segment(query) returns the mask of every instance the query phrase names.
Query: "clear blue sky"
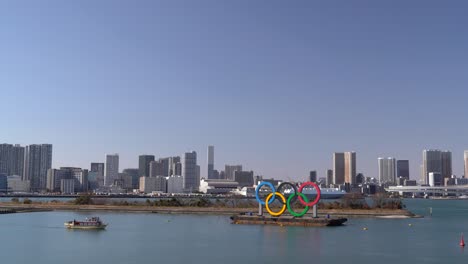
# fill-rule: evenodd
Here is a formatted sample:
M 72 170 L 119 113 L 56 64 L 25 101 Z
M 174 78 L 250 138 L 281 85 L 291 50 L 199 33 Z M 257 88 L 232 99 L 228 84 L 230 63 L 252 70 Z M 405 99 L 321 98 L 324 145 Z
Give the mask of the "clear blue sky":
M 120 153 L 122 168 L 137 167 L 137 155 L 146 153 L 161 156 L 179 155 L 188 150 L 197 150 L 203 176 L 206 172 L 206 149 L 209 144 L 215 145 L 215 168 L 220 169 L 226 164 L 243 164 L 245 168 L 266 176 L 287 179 L 303 179 L 311 169 L 316 169 L 322 178 L 327 168 L 331 168 L 333 151 L 357 151 L 358 171 L 368 176 L 377 176 L 377 157 L 388 156 L 410 160 L 412 178 L 418 178 L 423 148 L 452 149 L 454 173 L 462 174 L 463 149 L 468 149 L 468 6 L 465 1 L 256 1 L 248 0 L 226 1 L 120 1 L 116 0 L 64 1 L 11 1 L 0 2 L 0 114 L 1 120 L 0 141 L 10 143 L 52 143 L 54 147 L 53 165 L 89 167 L 91 161 L 104 161 L 106 153 Z

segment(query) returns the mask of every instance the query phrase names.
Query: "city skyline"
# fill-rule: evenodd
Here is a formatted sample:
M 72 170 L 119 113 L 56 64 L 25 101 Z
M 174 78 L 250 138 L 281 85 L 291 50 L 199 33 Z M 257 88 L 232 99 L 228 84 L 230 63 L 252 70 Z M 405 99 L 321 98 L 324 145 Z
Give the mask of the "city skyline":
M 468 150 L 463 151 L 462 155 L 462 174 L 453 174 L 453 171 L 459 170 L 453 166 L 452 153 L 450 150 L 427 149 L 422 150 L 423 155 L 421 162 L 422 164 L 417 166 L 418 173 L 414 174 L 410 174 L 410 179 L 415 180 L 419 183 L 426 183 L 428 172 L 434 172 L 441 171 L 445 178 L 449 178 L 452 174 L 458 177 L 462 177 L 466 167 L 464 163 L 468 163 Z M 89 161 L 88 165 L 80 166 L 72 163 L 67 163 L 67 166 L 54 166 L 53 159 L 47 162 L 52 163 L 51 168 L 72 167 L 88 169 L 93 173 L 93 165 L 103 164 L 101 165 L 104 166 L 109 156 L 117 156 L 118 173 L 122 172 L 126 169 L 137 169 L 141 175 L 142 165 L 147 163 L 149 164 L 143 166 L 149 170 L 150 166 L 149 161 L 152 159 L 156 159 L 155 163 L 167 163 L 163 170 L 163 168 L 158 169 L 158 171 L 166 171 L 157 174 L 169 176 L 172 170 L 171 159 L 176 158 L 180 159 L 180 157 L 188 153 L 182 154 L 171 157 L 162 157 L 150 154 L 141 154 L 137 156 L 137 161 L 134 166 L 126 167 L 119 166 L 120 162 L 120 153 L 110 154 L 106 154 L 105 156 L 104 162 L 96 161 Z M 377 166 L 375 174 L 369 174 L 359 169 L 359 162 L 356 163 L 356 151 L 350 152 L 336 152 L 332 153 L 332 164 L 330 167 L 335 168 L 333 164 L 335 155 L 341 155 L 341 162 L 337 163 L 342 164 L 342 177 L 348 177 L 349 172 L 346 172 L 349 163 L 351 166 L 351 170 L 354 170 L 356 175 L 359 173 L 363 173 L 365 177 L 371 177 L 379 180 L 381 172 L 380 165 Z M 258 173 L 258 169 L 254 168 L 245 169 L 242 164 L 234 165 L 225 164 L 218 167 L 213 167 L 214 170 L 225 173 L 227 167 L 229 171 L 227 176 L 233 178 L 234 171 L 239 170 L 250 171 L 254 171 L 256 176 L 257 175 L 265 176 L 267 178 L 275 178 L 275 177 Z M 440 164 L 435 168 L 431 168 L 425 172 L 424 165 L 425 156 L 427 152 L 432 153 L 438 153 L 438 159 Z M 28 149 L 29 146 L 51 146 L 54 144 L 36 144 L 26 145 L 6 143 L 0 143 L 0 154 L 0 159 L 5 158 L 5 154 L 2 154 L 1 151 L 7 147 L 19 149 Z M 404 163 L 402 167 L 405 175 L 411 170 L 412 166 L 409 166 L 409 170 L 407 170 L 409 163 L 412 163 L 408 160 L 396 160 L 394 157 L 395 162 L 395 177 L 397 178 L 402 175 L 397 175 L 398 166 L 396 164 L 400 162 Z M 203 175 L 202 170 L 201 161 L 197 157 L 197 166 L 200 171 L 199 178 L 208 178 L 208 171 L 207 169 Z M 311 170 L 296 178 L 289 178 L 300 181 L 309 178 Z M 210 148 L 214 150 L 214 145 L 208 145 L 206 154 L 207 158 L 205 161 L 208 164 Z M 317 178 L 327 178 L 326 172 L 324 175 L 317 173 Z M 0 161 L 0 167 L 4 165 L 5 161 Z M 421 178 L 423 173 L 425 173 L 426 177 L 424 177 L 425 181 Z M 288 180 L 280 177 L 275 179 L 284 180 Z M 342 182 L 348 182 L 344 178 Z M 23 156 L 26 158 L 27 151 Z M 42 178 L 47 178 L 43 174 Z M 349 162 L 353 160 L 354 164 Z M 330 170 L 334 173 L 335 173 L 333 169 Z M 377 160 L 381 160 L 380 156 Z
M 468 35 L 466 26 L 468 19 L 463 9 L 427 1 L 412 3 L 398 1 L 373 3 L 366 7 L 345 2 L 340 5 L 327 2 L 299 1 L 294 4 L 276 1 L 212 1 L 206 9 L 203 4 L 174 1 L 140 1 L 136 4 L 104 0 L 100 3 L 53 1 L 48 5 L 33 2 L 25 5 L 15 1 L 0 9 L 5 40 L 0 45 L 2 60 L 0 81 L 3 102 L 0 108 L 6 127 L 0 131 L 2 141 L 25 145 L 44 142 L 54 144 L 54 168 L 71 166 L 88 167 L 90 161 L 103 162 L 105 153 L 120 153 L 120 168 L 136 168 L 137 156 L 148 152 L 162 158 L 180 155 L 192 149 L 197 151 L 202 176 L 207 174 L 206 145 L 216 145 L 215 167 L 220 170 L 224 164 L 242 164 L 244 168 L 269 177 L 298 180 L 307 177 L 310 170 L 317 170 L 319 178 L 332 166 L 331 153 L 352 150 L 358 153 L 357 172 L 377 177 L 376 157 L 396 157 L 410 161 L 410 178 L 417 179 L 422 149 L 448 149 L 452 151 L 454 174 L 463 175 L 463 159 L 459 157 L 468 146 L 466 117 L 468 113 L 466 105 L 468 78 L 466 71 Z M 430 105 L 436 105 L 437 111 L 427 112 Z

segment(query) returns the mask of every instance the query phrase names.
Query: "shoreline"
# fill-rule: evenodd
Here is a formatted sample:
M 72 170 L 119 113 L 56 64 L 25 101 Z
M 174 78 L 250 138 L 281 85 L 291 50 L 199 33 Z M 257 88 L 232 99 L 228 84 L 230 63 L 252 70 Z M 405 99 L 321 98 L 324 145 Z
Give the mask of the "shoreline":
M 89 205 L 59 204 L 25 204 L 6 202 L 0 203 L 0 208 L 14 210 L 19 213 L 24 212 L 62 211 L 78 211 L 89 212 L 93 211 L 100 212 L 117 212 L 140 213 L 182 214 L 199 214 L 222 215 L 233 215 L 250 212 L 257 215 L 258 208 L 240 208 L 218 207 L 171 207 L 123 205 Z M 416 215 L 405 209 L 322 209 L 318 210 L 318 217 L 325 217 L 328 215 L 332 217 L 361 218 L 415 218 L 422 217 Z M 269 215 L 265 210 L 263 215 Z M 311 215 L 311 212 L 306 215 Z

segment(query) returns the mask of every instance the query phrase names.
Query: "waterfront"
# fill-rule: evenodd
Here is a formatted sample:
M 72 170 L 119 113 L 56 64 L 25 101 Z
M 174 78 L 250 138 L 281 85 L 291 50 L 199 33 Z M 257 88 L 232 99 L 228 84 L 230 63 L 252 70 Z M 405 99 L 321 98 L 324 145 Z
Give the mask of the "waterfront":
M 0 232 L 3 238 L 1 244 L 3 261 L 11 263 L 82 263 L 86 262 L 101 263 L 133 263 L 152 262 L 175 263 L 283 263 L 292 261 L 322 263 L 356 262 L 365 263 L 392 263 L 396 261 L 403 263 L 439 263 L 443 262 L 456 263 L 463 261 L 468 255 L 468 251 L 458 247 L 460 231 L 468 234 L 468 201 L 422 200 L 404 200 L 410 210 L 428 217 L 418 219 L 350 219 L 344 227 L 315 228 L 231 225 L 228 216 L 200 215 L 173 215 L 134 213 L 98 213 L 110 225 L 106 231 L 72 231 L 64 229 L 63 222 L 74 219 L 81 219 L 95 214 L 92 213 L 62 212 L 58 211 L 18 214 L 0 215 Z M 429 207 L 433 207 L 433 216 L 429 218 Z

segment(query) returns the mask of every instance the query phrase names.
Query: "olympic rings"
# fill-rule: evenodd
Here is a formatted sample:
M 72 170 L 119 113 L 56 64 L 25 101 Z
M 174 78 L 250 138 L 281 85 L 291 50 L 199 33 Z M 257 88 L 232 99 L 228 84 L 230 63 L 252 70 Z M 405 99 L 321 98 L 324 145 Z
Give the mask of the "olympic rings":
M 293 193 L 290 193 L 288 197 L 293 195 L 298 192 L 297 191 L 296 185 L 293 184 L 288 182 L 283 182 L 278 186 L 277 191 L 278 192 L 284 195 L 286 195 L 283 189 L 288 190 L 286 189 L 289 185 L 290 186 L 292 190 L 293 188 Z M 297 198 L 296 196 L 293 201 L 294 203 Z
M 319 202 L 321 196 L 321 192 L 320 189 L 316 183 L 312 182 L 306 182 L 302 184 L 299 189 L 299 193 L 302 193 L 302 190 L 307 186 L 312 186 L 316 189 L 317 193 L 316 197 L 313 202 L 308 203 L 303 200 L 301 196 L 299 196 L 299 200 L 302 205 L 307 206 L 313 206 Z
M 274 195 L 280 197 L 283 203 L 283 205 L 280 211 L 278 212 L 272 212 L 269 207 L 269 203 L 266 203 L 265 205 L 266 209 L 270 214 L 272 216 L 279 216 L 283 214 L 286 209 L 286 200 L 284 196 L 280 193 L 278 192 L 274 192 L 276 193 L 271 193 L 267 196 L 266 201 L 270 201 L 268 200 Z
M 301 185 L 298 191 L 296 191 L 296 187 L 293 183 L 284 182 L 279 185 L 278 189 L 275 189 L 273 185 L 269 182 L 260 182 L 256 189 L 255 193 L 256 199 L 261 205 L 265 205 L 266 209 L 271 216 L 280 216 L 284 213 L 287 207 L 290 214 L 296 217 L 301 217 L 305 215 L 312 206 L 316 205 L 319 201 L 321 197 L 321 193 L 320 189 L 316 183 L 310 182 L 306 182 Z M 317 193 L 315 199 L 310 202 L 307 197 L 302 191 L 307 186 L 311 186 L 315 188 Z M 280 211 L 276 212 L 271 211 L 270 204 L 274 201 L 276 197 L 279 197 L 282 203 L 282 207 Z M 265 201 L 262 201 L 260 198 L 259 192 L 262 186 L 268 186 L 273 191 L 267 196 Z M 295 200 L 297 197 L 301 204 L 305 206 L 304 210 L 299 213 L 294 212 L 291 205 Z M 294 189 L 294 193 L 290 194 L 287 200 L 280 190 L 286 185 L 292 186 L 292 189 Z
M 298 195 L 300 197 L 301 197 L 308 202 L 307 196 L 302 193 L 295 194 L 297 193 L 290 195 L 289 197 L 286 204 L 287 204 L 287 208 L 290 214 L 296 217 L 301 217 L 305 215 L 309 209 L 309 205 L 308 207 L 307 205 L 301 213 L 296 213 L 291 207 L 291 202 L 292 198 Z
M 256 199 L 260 204 L 265 205 L 265 202 L 260 199 L 259 195 L 259 191 L 261 187 L 265 185 L 269 186 L 272 191 L 273 195 L 271 201 L 267 199 L 265 200 L 269 203 L 273 202 L 275 198 L 275 193 L 276 191 L 272 183 L 268 182 L 262 182 L 257 186 L 255 194 L 256 195 Z

